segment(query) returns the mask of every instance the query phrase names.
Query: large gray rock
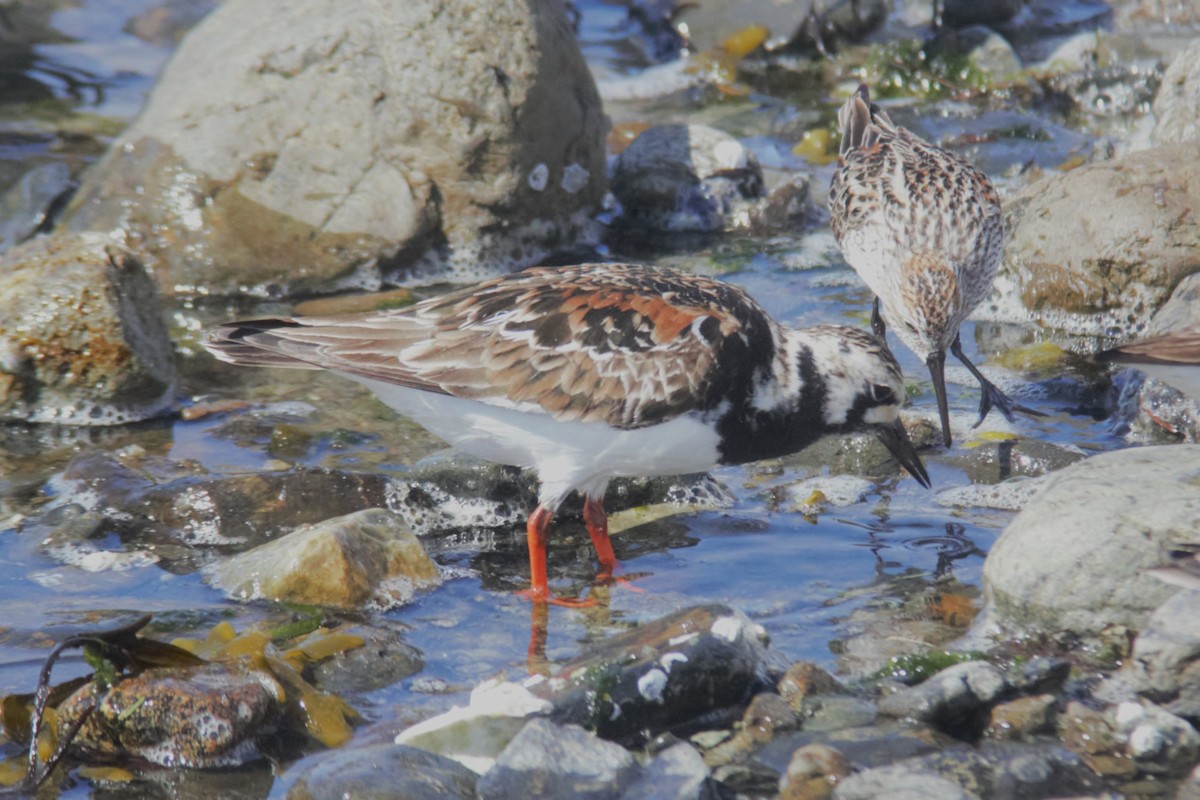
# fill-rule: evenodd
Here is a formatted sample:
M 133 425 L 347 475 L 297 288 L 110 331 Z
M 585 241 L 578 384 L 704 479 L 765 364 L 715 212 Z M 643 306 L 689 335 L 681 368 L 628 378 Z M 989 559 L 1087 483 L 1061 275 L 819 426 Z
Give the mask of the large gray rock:
M 0 420 L 92 425 L 121 424 L 162 414 L 174 407 L 176 374 L 158 291 L 138 260 L 104 234 L 60 235 L 36 239 L 7 251 L 0 260 Z
M 1008 321 L 1028 322 L 1031 317 L 1045 325 L 1085 333 L 1107 335 L 1124 330 L 1131 339 L 1185 276 L 1200 270 L 1200 217 L 1191 211 L 1200 205 L 1200 140 L 1140 151 L 1045 178 L 1019 191 L 1006 205 L 1009 242 L 992 301 L 981 310 L 981 315 Z
M 500 754 L 494 766 L 478 781 L 477 790 L 480 800 L 507 798 L 618 798 L 623 788 L 635 778 L 638 768 L 631 754 L 622 747 L 603 740 L 574 725 L 557 725 L 545 719 L 535 718 L 528 723 Z
M 511 0 L 445 3 L 441 0 L 387 0 L 363 5 L 325 0 L 228 0 L 190 32 L 168 66 L 143 112 L 88 175 L 67 215 L 73 230 L 121 230 L 167 291 L 227 293 L 313 290 L 341 285 L 377 285 L 381 275 L 404 271 L 437 255 L 477 271 L 505 270 L 529 263 L 550 249 L 573 241 L 604 195 L 606 118 L 561 0 Z
M 1158 145 L 1174 143 L 1200 138 L 1200 39 L 1197 39 L 1186 49 L 1174 58 L 1164 74 L 1153 107 L 1156 123 L 1151 135 L 1153 142 Z
M 1193 532 L 1200 514 L 1200 445 L 1170 445 L 1120 450 L 1096 456 L 1063 469 L 1047 478 L 1043 488 L 1005 529 L 988 554 L 983 571 L 985 606 L 975 630 L 986 633 L 997 628 L 1012 634 L 1069 633 L 1090 638 L 1112 624 L 1142 629 L 1151 612 L 1176 590 L 1145 572 L 1160 563 L 1162 544 L 1179 535 Z

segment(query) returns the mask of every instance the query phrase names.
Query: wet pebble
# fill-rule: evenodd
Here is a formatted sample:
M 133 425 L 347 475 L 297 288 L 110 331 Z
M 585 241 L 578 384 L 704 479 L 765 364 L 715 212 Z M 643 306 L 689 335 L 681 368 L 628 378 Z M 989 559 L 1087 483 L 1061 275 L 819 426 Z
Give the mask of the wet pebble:
M 496 758 L 495 764 L 478 780 L 477 791 L 480 800 L 508 798 L 619 798 L 623 790 L 636 778 L 638 766 L 630 753 L 618 745 L 605 741 L 575 725 L 560 725 L 545 719 L 536 718 L 529 721 Z
M 336 750 L 304 760 L 294 767 L 294 779 L 286 795 L 287 800 L 342 800 L 346 798 L 371 798 L 400 797 L 413 800 L 431 800 L 446 798 L 473 800 L 476 796 L 477 774 L 449 758 L 412 747 L 384 744 Z
M 254 738 L 277 721 L 286 692 L 271 674 L 258 670 L 248 658 L 235 661 L 208 663 L 196 667 L 152 668 L 121 680 L 104 695 L 96 709 L 82 726 L 72 746 L 76 751 L 109 758 L 139 758 L 166 767 L 203 767 L 236 765 L 256 756 Z M 88 684 L 64 701 L 57 711 L 60 736 L 91 701 L 92 685 Z
M 266 599 L 354 609 L 369 604 L 382 610 L 410 602 L 418 591 L 436 587 L 441 581 L 438 570 L 415 535 L 391 512 L 381 509 L 369 509 L 295 530 L 275 540 L 217 562 L 206 569 L 206 579 L 229 596 L 242 601 Z

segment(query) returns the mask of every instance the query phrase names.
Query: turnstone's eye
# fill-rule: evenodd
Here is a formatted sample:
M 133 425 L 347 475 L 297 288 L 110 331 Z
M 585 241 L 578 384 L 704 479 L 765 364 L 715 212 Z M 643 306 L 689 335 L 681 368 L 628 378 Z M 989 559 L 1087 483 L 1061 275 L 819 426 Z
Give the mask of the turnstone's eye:
M 887 404 L 895 402 L 895 395 L 891 387 L 886 385 L 874 384 L 871 389 L 872 398 L 879 404 Z

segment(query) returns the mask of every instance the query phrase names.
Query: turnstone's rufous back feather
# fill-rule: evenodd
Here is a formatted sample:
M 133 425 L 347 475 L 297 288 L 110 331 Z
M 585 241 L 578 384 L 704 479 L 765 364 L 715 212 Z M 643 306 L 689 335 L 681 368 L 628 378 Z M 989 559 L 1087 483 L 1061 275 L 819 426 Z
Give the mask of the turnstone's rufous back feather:
M 980 382 L 982 394 L 977 427 L 994 405 L 1011 421 L 1015 411 L 1041 416 L 1040 412 L 1015 403 L 983 376 L 962 351 L 958 328 L 989 292 L 1003 256 L 1004 232 L 999 197 L 986 176 L 958 155 L 934 146 L 892 122 L 885 112 L 871 104 L 867 87 L 862 84 L 838 113 L 842 136 L 839 163 L 830 188 L 831 225 L 846 260 L 876 295 L 871 322 L 882 342 L 887 324 L 902 342 L 926 362 L 933 380 L 946 447 L 952 442 L 944 380 L 945 351 L 950 350 Z
M 865 428 L 874 430 L 902 465 L 926 487 L 930 481 L 898 417 L 905 389 L 894 357 L 868 333 L 836 325 L 794 330 L 779 325 L 738 287 L 706 277 L 635 265 L 598 264 L 526 270 L 400 309 L 345 316 L 267 319 L 231 323 L 214 329 L 205 345 L 219 358 L 238 364 L 332 370 L 367 385 L 385 402 L 458 448 L 488 460 L 536 469 L 540 478 L 539 504 L 527 523 L 534 600 L 549 600 L 545 563 L 545 538 L 552 515 L 571 490 L 585 496 L 584 518 L 598 555 L 601 578 L 610 578 L 615 565 L 602 499 L 610 478 L 684 473 L 796 452 L 828 432 Z

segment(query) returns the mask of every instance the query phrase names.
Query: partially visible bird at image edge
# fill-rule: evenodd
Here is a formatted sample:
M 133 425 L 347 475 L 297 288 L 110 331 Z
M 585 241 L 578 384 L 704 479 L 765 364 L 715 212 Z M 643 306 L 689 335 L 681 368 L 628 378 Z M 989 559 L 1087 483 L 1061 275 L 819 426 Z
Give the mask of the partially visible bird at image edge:
M 1004 230 L 999 196 L 986 176 L 960 156 L 933 145 L 892 122 L 886 113 L 871 103 L 867 86 L 862 84 L 838 112 L 842 134 L 839 162 L 830 187 L 831 226 L 846 260 L 875 295 L 871 325 L 882 342 L 888 328 L 927 365 L 933 381 L 945 447 L 952 444 L 944 371 L 947 350 L 955 355 L 979 381 L 982 394 L 976 428 L 994 406 L 1012 422 L 1015 411 L 1042 417 L 1043 413 L 1018 404 L 993 385 L 963 353 L 959 333 L 961 324 L 989 293 L 1003 256 Z
M 872 429 L 899 462 L 926 488 L 930 480 L 898 416 L 906 394 L 899 366 L 889 351 L 867 332 L 832 324 L 797 330 L 779 325 L 738 287 L 699 275 L 625 264 L 592 264 L 569 267 L 530 269 L 398 309 L 342 316 L 279 318 L 234 322 L 215 328 L 204 345 L 220 359 L 236 364 L 331 370 L 369 387 L 381 400 L 457 448 L 490 461 L 536 469 L 540 482 L 538 504 L 526 522 L 533 600 L 566 603 L 550 598 L 546 570 L 546 536 L 553 514 L 573 490 L 584 496 L 584 519 L 599 560 L 598 580 L 611 580 L 616 565 L 603 504 L 604 491 L 613 477 L 682 474 L 788 454 L 802 449 L 829 432 Z

